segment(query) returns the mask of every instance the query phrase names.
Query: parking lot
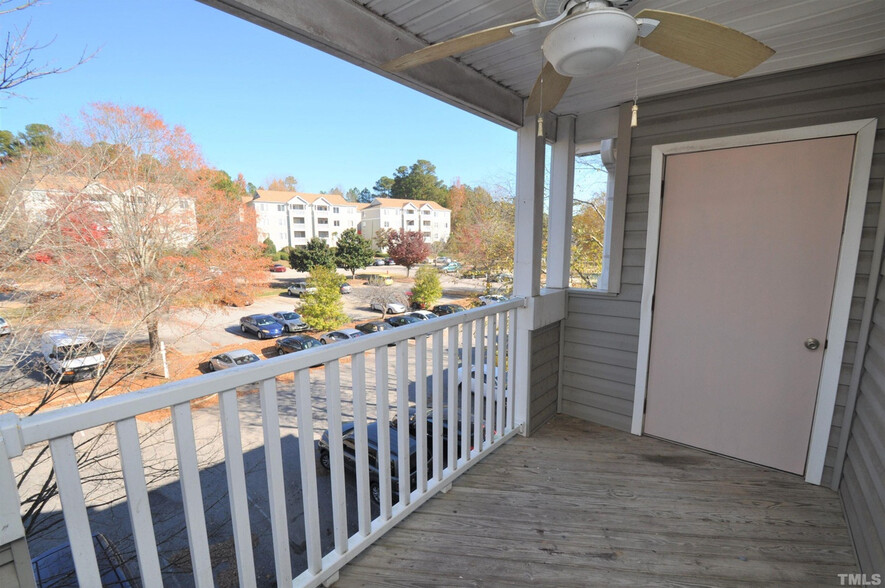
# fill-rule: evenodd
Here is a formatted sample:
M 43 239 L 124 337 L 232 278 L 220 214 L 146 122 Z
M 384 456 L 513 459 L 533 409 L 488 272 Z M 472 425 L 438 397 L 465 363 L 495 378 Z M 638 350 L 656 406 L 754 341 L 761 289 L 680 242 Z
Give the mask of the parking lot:
M 286 294 L 286 288 L 297 281 L 306 279 L 309 274 L 288 269 L 285 273 L 272 273 L 269 291 L 255 299 L 254 304 L 246 307 L 218 307 L 207 309 L 178 311 L 161 323 L 160 336 L 166 343 L 183 355 L 210 354 L 216 350 L 256 340 L 254 336 L 242 334 L 239 327 L 239 317 L 250 314 L 270 314 L 277 311 L 296 310 L 300 307 L 300 299 Z M 380 319 L 382 313 L 369 309 L 369 294 L 372 288 L 367 284 L 365 277 L 370 274 L 388 275 L 394 279 L 393 285 L 388 287 L 400 293 L 405 303 L 405 294 L 411 287 L 411 279 L 406 278 L 406 269 L 401 266 L 372 267 L 358 271 L 356 279 L 351 279 L 349 273 L 339 272 L 353 287 L 352 293 L 341 295 L 345 314 L 350 318 L 350 324 Z M 483 292 L 484 282 L 479 279 L 460 279 L 452 275 L 440 274 L 444 294 L 438 303 L 457 302 Z M 414 267 L 411 276 L 416 272 Z

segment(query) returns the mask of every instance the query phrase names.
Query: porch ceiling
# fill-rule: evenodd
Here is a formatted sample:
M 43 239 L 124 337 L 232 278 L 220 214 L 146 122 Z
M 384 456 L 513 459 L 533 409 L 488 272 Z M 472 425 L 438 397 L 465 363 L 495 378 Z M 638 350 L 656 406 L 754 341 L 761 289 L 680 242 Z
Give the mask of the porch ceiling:
M 522 101 L 527 97 L 543 62 L 540 47 L 546 31 L 538 31 L 394 75 L 382 72 L 378 66 L 388 60 L 429 44 L 481 29 L 536 16 L 529 0 L 222 0 L 200 0 L 206 3 L 307 43 L 472 112 L 511 127 L 522 125 Z M 695 16 L 730 26 L 755 37 L 776 50 L 777 54 L 746 76 L 757 76 L 885 52 L 885 11 L 878 0 L 636 0 L 628 10 L 632 15 L 644 9 L 666 10 Z M 633 98 L 638 60 L 640 99 L 723 82 L 729 78 L 691 68 L 634 46 L 619 65 L 593 77 L 575 79 L 554 113 L 582 115 L 611 107 Z

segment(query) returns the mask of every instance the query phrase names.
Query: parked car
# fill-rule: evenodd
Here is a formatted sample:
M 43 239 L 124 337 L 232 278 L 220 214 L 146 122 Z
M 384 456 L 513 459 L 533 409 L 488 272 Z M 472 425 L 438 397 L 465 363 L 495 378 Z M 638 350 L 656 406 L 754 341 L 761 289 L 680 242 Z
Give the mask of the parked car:
M 209 360 L 207 365 L 209 372 L 235 367 L 241 365 L 245 365 L 259 361 L 260 359 L 257 355 L 246 349 L 237 349 L 212 356 Z
M 308 335 L 297 335 L 281 339 L 278 339 L 275 343 L 277 354 L 280 355 L 301 351 L 312 348 L 321 346 L 323 344 L 318 340 Z
M 456 304 L 443 304 L 432 307 L 432 313 L 438 316 L 442 316 L 464 311 L 466 310 L 463 306 Z
M 37 588 L 61 588 L 78 585 L 70 543 L 66 543 L 42 553 L 31 560 L 32 566 Z M 100 578 L 103 586 L 112 586 L 116 588 L 130 588 L 140 585 L 115 546 L 103 535 L 99 533 L 92 536 Z
M 270 315 L 264 314 L 246 315 L 240 319 L 240 327 L 242 332 L 247 333 L 251 332 L 259 339 L 278 337 L 282 335 L 283 331 L 283 326 Z
M 397 315 L 385 319 L 390 325 L 394 327 L 398 327 L 405 326 L 422 322 L 421 319 L 406 315 Z
M 487 295 L 483 295 L 478 297 L 481 306 L 497 303 L 508 301 L 508 297 L 502 295 L 496 294 L 489 294 Z
M 350 328 L 346 328 L 330 332 L 323 335 L 320 338 L 321 343 L 326 344 L 334 343 L 340 341 L 349 340 L 363 335 L 364 333 L 358 329 Z
M 395 261 L 391 258 L 388 258 L 385 260 L 386 264 L 386 265 L 390 266 L 397 265 Z
M 355 325 L 355 328 L 360 331 L 364 334 L 370 334 L 394 328 L 390 324 L 384 321 L 371 321 L 363 324 Z
M 12 332 L 11 325 L 2 317 L 0 317 L 0 336 L 6 335 L 10 335 Z
M 437 315 L 432 312 L 425 310 L 416 310 L 409 313 L 405 316 L 410 316 L 418 319 L 419 320 L 428 320 L 433 318 L 437 318 Z
M 316 287 L 308 287 L 306 282 L 296 282 L 287 288 L 287 291 L 290 296 L 299 297 L 303 295 L 303 294 L 314 293 L 317 291 Z
M 43 334 L 41 338 L 41 351 L 45 368 L 49 375 L 62 381 L 79 381 L 96 377 L 104 364 L 106 359 L 99 347 L 87 336 L 77 333 L 71 333 L 61 330 L 53 330 Z
M 434 262 L 435 264 L 440 265 L 445 265 L 452 262 L 453 261 L 451 258 L 447 257 L 437 257 Z
M 375 301 L 370 304 L 370 309 L 388 313 L 386 314 L 398 314 L 406 312 L 406 307 L 402 304 L 394 302 L 390 302 L 384 303 Z
M 269 268 L 271 272 L 282 273 L 286 272 L 287 270 L 286 266 L 282 264 L 275 264 Z
M 369 274 L 366 278 L 367 284 L 375 286 L 389 286 L 393 284 L 393 279 L 389 276 L 378 274 Z
M 443 405 L 438 412 L 442 414 L 442 445 L 443 449 L 444 467 L 448 462 L 449 415 L 447 406 Z M 426 416 L 426 430 L 428 451 L 432 456 L 433 444 L 433 426 L 435 414 L 434 409 L 427 409 Z M 456 413 L 456 455 L 458 458 L 462 457 L 462 415 L 459 409 Z M 410 408 L 409 415 L 409 427 L 410 435 L 417 438 L 417 413 L 415 408 Z M 470 449 L 473 450 L 473 433 L 475 430 L 473 422 L 473 417 L 470 420 Z M 481 434 L 484 435 L 485 431 L 485 419 L 481 420 Z
M 339 290 L 341 294 L 348 294 L 352 293 L 352 287 L 349 283 L 345 282 L 343 282 L 340 287 Z
M 280 311 L 272 314 L 273 319 L 280 323 L 283 327 L 283 331 L 289 333 L 302 332 L 310 329 L 309 325 L 305 323 L 298 313 L 291 311 Z
M 455 262 L 450 262 L 441 268 L 441 271 L 448 273 L 454 272 L 458 270 L 462 267 L 462 264 Z
M 378 464 L 378 424 L 376 420 L 367 424 L 367 441 L 369 472 L 369 485 L 371 500 L 379 505 L 381 496 L 379 483 L 380 475 Z M 397 502 L 399 498 L 399 447 L 398 434 L 408 434 L 407 430 L 402 432 L 392 422 L 389 429 L 390 465 L 390 485 L 392 493 L 393 502 Z M 356 448 L 354 428 L 354 422 L 345 422 L 342 426 L 344 464 L 347 469 L 356 470 Z M 409 467 L 410 477 L 410 489 L 414 490 L 417 486 L 417 444 L 415 438 L 410 435 L 409 439 L 410 463 Z M 329 448 L 329 433 L 327 429 L 322 435 L 317 444 L 319 451 L 319 462 L 325 469 L 330 470 L 331 466 Z
M 371 266 L 383 266 L 387 265 L 386 260 L 382 259 L 375 259 L 371 264 Z
M 513 281 L 513 274 L 505 272 L 494 274 L 490 276 L 490 280 L 496 282 L 508 282 Z

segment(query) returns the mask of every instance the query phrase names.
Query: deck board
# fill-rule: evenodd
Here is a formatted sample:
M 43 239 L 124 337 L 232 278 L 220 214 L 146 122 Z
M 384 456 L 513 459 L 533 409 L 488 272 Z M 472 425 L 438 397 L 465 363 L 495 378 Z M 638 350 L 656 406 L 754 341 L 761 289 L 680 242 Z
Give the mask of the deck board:
M 656 586 L 839 585 L 838 574 L 859 571 L 837 494 L 827 489 L 807 484 L 799 477 L 650 438 L 635 436 L 561 415 L 548 422 L 532 438 L 515 438 L 461 477 L 450 492 L 433 498 L 341 571 L 337 586 Z

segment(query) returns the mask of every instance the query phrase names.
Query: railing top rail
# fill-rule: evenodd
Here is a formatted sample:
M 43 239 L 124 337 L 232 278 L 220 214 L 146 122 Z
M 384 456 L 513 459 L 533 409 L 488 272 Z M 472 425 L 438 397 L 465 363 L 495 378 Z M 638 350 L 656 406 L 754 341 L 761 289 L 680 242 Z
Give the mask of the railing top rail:
M 515 298 L 510 300 L 473 309 L 339 343 L 333 344 L 200 376 L 81 404 L 48 411 L 23 418 L 11 418 L 8 414 L 0 416 L 0 432 L 11 453 L 20 453 L 22 447 L 114 422 L 279 376 L 418 336 L 425 335 L 473 320 L 525 306 L 525 298 Z

